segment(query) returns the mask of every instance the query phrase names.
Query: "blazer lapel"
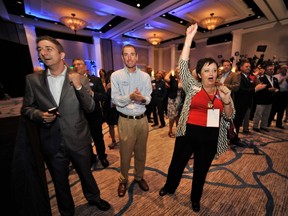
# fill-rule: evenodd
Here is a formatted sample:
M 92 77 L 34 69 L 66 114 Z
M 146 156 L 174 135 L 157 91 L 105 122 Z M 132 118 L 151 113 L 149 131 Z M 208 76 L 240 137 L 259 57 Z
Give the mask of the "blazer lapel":
M 68 77 L 68 73 L 72 72 L 70 70 L 68 71 L 67 69 L 67 72 L 65 76 L 65 79 L 63 85 L 61 94 L 59 104 L 59 106 L 61 102 L 70 88 L 71 88 L 70 82 Z
M 57 106 L 57 104 L 50 90 L 47 77 L 47 70 L 45 70 L 42 74 L 42 76 L 40 76 L 40 82 L 42 87 L 43 85 L 44 90 L 47 95 L 47 96 L 51 102 L 52 102 L 54 106 Z

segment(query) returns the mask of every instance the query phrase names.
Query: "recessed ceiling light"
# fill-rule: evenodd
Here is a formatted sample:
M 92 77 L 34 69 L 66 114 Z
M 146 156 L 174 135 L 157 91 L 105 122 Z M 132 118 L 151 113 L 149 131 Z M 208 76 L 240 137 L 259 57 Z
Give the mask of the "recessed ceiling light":
M 138 3 L 137 6 L 138 7 L 142 6 Z
M 154 29 L 154 27 L 149 24 L 145 24 L 145 27 L 143 28 L 148 29 Z

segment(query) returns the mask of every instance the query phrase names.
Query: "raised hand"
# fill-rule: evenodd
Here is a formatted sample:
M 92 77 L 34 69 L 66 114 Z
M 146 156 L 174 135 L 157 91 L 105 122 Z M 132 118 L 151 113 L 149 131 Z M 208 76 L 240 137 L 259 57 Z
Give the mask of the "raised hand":
M 76 88 L 78 88 L 82 86 L 81 81 L 81 75 L 78 73 L 74 72 L 72 73 L 68 73 L 68 77 L 70 81 L 71 85 L 72 85 Z
M 197 32 L 198 26 L 198 24 L 196 23 L 191 25 L 187 28 L 186 33 L 187 38 L 189 36 L 191 36 L 193 38 Z

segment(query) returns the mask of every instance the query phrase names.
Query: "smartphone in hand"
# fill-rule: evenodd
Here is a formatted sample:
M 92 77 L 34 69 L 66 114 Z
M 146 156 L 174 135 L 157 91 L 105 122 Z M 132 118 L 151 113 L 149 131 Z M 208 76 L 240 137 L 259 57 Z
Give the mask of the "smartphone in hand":
M 53 108 L 48 109 L 48 113 L 56 115 L 60 115 L 58 113 L 58 108 L 57 107 L 53 107 Z

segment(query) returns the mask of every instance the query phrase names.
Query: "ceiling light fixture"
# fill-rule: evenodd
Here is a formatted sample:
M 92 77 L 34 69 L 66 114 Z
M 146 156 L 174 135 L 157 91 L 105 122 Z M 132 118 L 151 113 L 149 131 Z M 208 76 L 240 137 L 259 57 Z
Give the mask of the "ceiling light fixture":
M 85 21 L 81 19 L 75 17 L 77 16 L 73 13 L 71 15 L 72 17 L 65 16 L 60 18 L 60 21 L 66 26 L 75 32 L 76 35 L 76 31 L 77 31 L 86 27 L 88 23 Z
M 224 22 L 224 18 L 216 16 L 215 17 L 213 12 L 212 14 L 211 12 L 210 17 L 204 18 L 204 19 L 200 21 L 202 27 L 207 29 L 211 31 L 213 30 Z
M 147 41 L 153 45 L 154 46 L 160 43 L 161 42 L 161 38 L 155 36 L 157 35 L 155 34 L 154 33 L 153 37 L 148 38 Z

